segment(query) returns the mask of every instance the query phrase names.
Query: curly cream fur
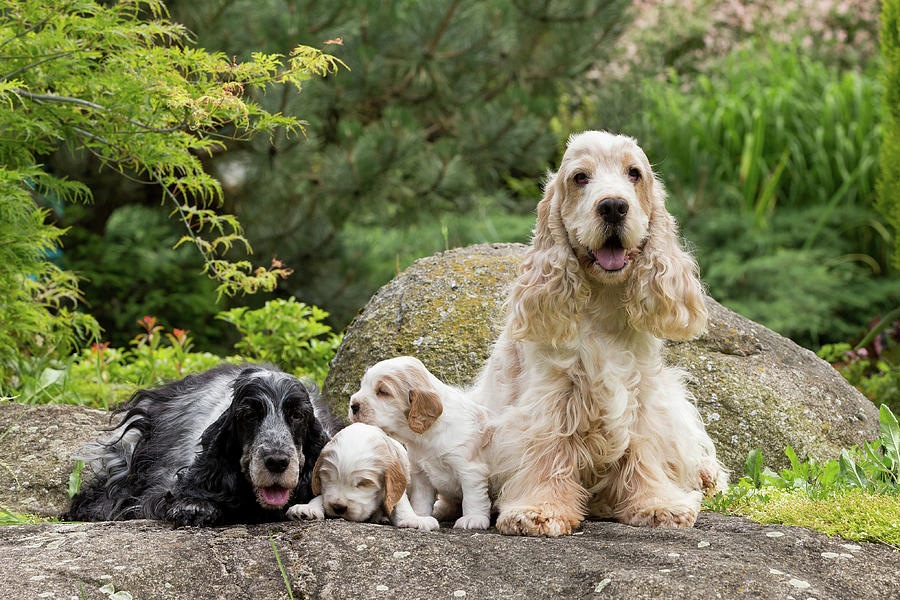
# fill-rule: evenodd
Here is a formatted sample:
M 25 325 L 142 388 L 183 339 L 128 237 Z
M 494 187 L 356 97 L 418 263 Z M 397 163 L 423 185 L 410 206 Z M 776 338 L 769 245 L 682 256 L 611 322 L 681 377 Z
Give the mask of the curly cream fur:
M 678 243 L 676 223 L 664 207 L 665 191 L 651 170 L 646 156 L 632 139 L 603 132 L 587 132 L 571 138 L 558 173 L 550 175 L 539 210 L 533 240 L 507 302 L 507 323 L 473 390 L 475 397 L 500 415 L 493 441 L 496 464 L 491 487 L 500 490 L 498 528 L 505 533 L 536 535 L 568 534 L 585 516 L 612 517 L 629 524 L 676 527 L 693 525 L 703 494 L 725 484 L 726 477 L 698 413 L 682 381 L 685 374 L 663 364 L 661 338 L 688 339 L 704 330 L 707 315 L 696 261 Z M 607 271 L 598 262 L 597 251 L 615 236 L 627 258 L 622 269 Z M 627 201 L 628 215 L 613 228 L 598 215 L 598 204 L 609 197 Z M 577 174 L 589 175 L 589 183 L 577 183 Z M 641 177 L 631 179 L 636 168 Z

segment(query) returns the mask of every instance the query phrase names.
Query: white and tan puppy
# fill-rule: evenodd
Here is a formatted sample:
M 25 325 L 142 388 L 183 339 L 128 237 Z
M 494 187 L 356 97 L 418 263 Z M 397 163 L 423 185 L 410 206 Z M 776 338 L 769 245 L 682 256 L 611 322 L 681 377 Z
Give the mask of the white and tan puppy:
M 349 420 L 375 425 L 406 445 L 411 463 L 412 475 L 409 494 L 413 509 L 419 515 L 432 515 L 441 520 L 452 518 L 459 514 L 459 504 L 462 503 L 462 516 L 456 520 L 454 528 L 483 529 L 489 527 L 491 504 L 489 493 L 489 449 L 491 433 L 488 409 L 468 398 L 463 391 L 440 382 L 416 357 L 402 356 L 380 362 L 368 369 L 363 377 L 360 390 L 350 397 Z M 435 504 L 436 493 L 442 496 Z
M 357 422 L 341 430 L 324 447 L 313 469 L 311 484 L 312 492 L 317 495 L 307 504 L 296 504 L 286 511 L 291 519 L 323 519 L 327 516 L 341 518 L 351 521 L 389 522 L 397 527 L 414 528 L 429 531 L 440 528 L 438 522 L 431 516 L 419 516 L 414 512 L 405 491 L 410 477 L 409 459 L 403 446 L 376 427 Z

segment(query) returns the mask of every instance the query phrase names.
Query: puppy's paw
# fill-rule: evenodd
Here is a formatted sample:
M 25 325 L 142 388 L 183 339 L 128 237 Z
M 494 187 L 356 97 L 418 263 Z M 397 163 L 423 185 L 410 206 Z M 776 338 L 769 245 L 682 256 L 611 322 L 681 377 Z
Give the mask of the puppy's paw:
M 291 519 L 296 520 L 321 520 L 325 518 L 324 510 L 321 507 L 310 504 L 295 504 L 286 511 L 287 516 Z
M 496 525 L 498 530 L 502 533 L 508 535 L 546 536 L 553 537 L 570 534 L 574 528 L 581 522 L 581 517 L 573 513 L 567 514 L 540 507 L 514 507 L 502 511 L 498 518 Z
M 692 492 L 682 497 L 673 499 L 655 498 L 631 504 L 618 516 L 618 520 L 633 526 L 671 528 L 689 528 L 693 526 L 700 511 L 701 492 Z
M 431 531 L 439 529 L 440 525 L 436 519 L 432 517 L 424 517 L 417 516 L 400 519 L 395 524 L 396 527 L 405 528 L 412 528 L 427 531 Z
M 460 513 L 460 507 L 458 503 L 448 500 L 444 497 L 439 495 L 437 500 L 434 504 L 432 512 L 432 516 L 439 521 L 449 521 L 457 518 Z
M 216 523 L 222 518 L 222 511 L 215 505 L 209 502 L 201 500 L 188 500 L 179 500 L 172 504 L 167 511 L 166 518 L 177 526 L 208 526 Z
M 465 515 L 456 520 L 453 528 L 466 529 L 487 529 L 490 525 L 490 519 L 489 515 L 473 514 Z

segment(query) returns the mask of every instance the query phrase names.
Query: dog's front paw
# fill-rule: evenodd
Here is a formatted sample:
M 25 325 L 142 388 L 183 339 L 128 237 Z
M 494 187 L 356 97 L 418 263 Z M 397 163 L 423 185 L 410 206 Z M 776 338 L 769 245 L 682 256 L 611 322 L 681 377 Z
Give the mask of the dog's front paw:
M 215 524 L 222 518 L 222 511 L 214 504 L 201 500 L 181 500 L 174 503 L 168 510 L 166 514 L 166 519 L 178 526 L 206 526 Z
M 440 525 L 436 519 L 432 517 L 426 517 L 414 516 L 416 517 L 411 517 L 400 519 L 394 524 L 396 527 L 417 529 L 425 531 L 431 531 L 439 529 Z
M 689 528 L 693 526 L 700 511 L 701 496 L 700 492 L 691 492 L 683 497 L 676 499 L 665 499 L 659 498 L 640 503 L 633 503 L 624 510 L 618 517 L 620 521 L 633 526 L 670 528 Z
M 456 520 L 453 528 L 466 529 L 487 529 L 490 525 L 490 518 L 488 515 L 472 514 L 470 515 L 465 515 Z
M 570 534 L 573 528 L 580 524 L 581 518 L 574 515 L 559 514 L 547 509 L 532 507 L 517 507 L 503 510 L 497 520 L 496 527 L 502 533 L 508 535 L 546 536 L 553 537 Z
M 287 516 L 291 519 L 296 520 L 321 520 L 325 518 L 324 510 L 320 507 L 312 504 L 295 504 L 286 511 Z

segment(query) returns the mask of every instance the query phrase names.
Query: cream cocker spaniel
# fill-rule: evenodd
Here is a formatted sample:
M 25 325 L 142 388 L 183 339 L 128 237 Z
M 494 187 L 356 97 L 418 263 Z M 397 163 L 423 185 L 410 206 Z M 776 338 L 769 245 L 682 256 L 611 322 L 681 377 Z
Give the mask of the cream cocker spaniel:
M 692 527 L 700 509 L 702 491 L 713 492 L 728 480 L 700 417 L 683 383 L 684 372 L 663 364 L 662 339 L 689 339 L 705 329 L 707 313 L 696 261 L 678 243 L 676 223 L 664 206 L 664 185 L 654 176 L 647 157 L 632 138 L 591 130 L 570 138 L 558 172 L 549 176 L 539 208 L 533 240 L 508 298 L 506 325 L 473 389 L 474 397 L 500 416 L 491 451 L 497 454 L 493 477 L 499 487 L 497 528 L 504 534 L 566 535 L 587 516 L 610 517 L 633 526 Z
M 379 522 L 387 520 L 396 527 L 413 528 L 429 531 L 440 528 L 438 522 L 430 516 L 417 516 L 413 510 L 406 493 L 409 476 L 409 463 L 406 451 L 400 443 L 386 435 L 381 429 L 366 424 L 356 423 L 342 429 L 325 445 L 312 471 L 311 489 L 315 496 L 308 504 L 296 504 L 286 511 L 291 519 L 323 519 L 327 516 L 359 522 L 364 521 Z
M 409 494 L 413 509 L 420 515 L 433 515 L 440 520 L 457 517 L 461 502 L 462 514 L 455 522 L 454 527 L 466 529 L 485 529 L 489 526 L 491 505 L 488 491 L 490 426 L 486 408 L 472 400 L 461 390 L 445 384 L 427 370 L 419 359 L 408 356 L 402 356 L 379 362 L 369 368 L 362 379 L 360 390 L 350 397 L 349 420 L 375 425 L 406 445 L 411 463 L 412 475 Z M 435 504 L 436 493 L 441 495 Z

